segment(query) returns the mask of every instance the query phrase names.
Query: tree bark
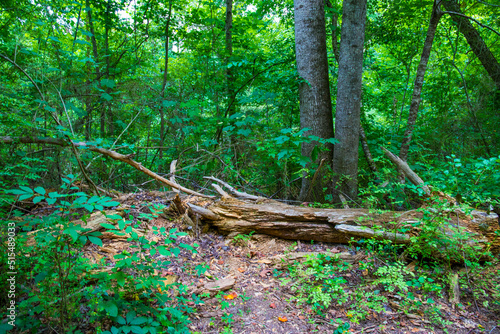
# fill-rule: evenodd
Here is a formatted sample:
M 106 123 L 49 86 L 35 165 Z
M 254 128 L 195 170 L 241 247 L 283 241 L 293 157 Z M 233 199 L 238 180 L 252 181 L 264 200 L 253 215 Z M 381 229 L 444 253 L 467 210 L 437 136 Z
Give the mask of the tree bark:
M 421 178 L 412 170 L 406 162 L 401 159 L 385 148 L 381 147 L 386 155 L 397 168 L 399 171 L 403 172 L 406 177 L 415 185 L 421 187 L 426 195 L 431 195 L 431 191 Z
M 333 182 L 335 199 L 339 199 L 339 193 L 352 199 L 357 198 L 358 154 L 360 119 L 363 61 L 363 53 L 367 0 L 344 0 L 343 7 L 339 64 L 335 129 L 335 137 L 339 141 L 335 146 L 333 165 L 334 178 Z
M 443 1 L 444 6 L 451 18 L 456 24 L 460 32 L 466 39 L 470 47 L 483 66 L 486 71 L 495 84 L 498 90 L 500 88 L 500 65 L 497 60 L 484 41 L 479 33 L 474 27 L 468 18 L 454 14 L 453 13 L 463 14 L 458 3 L 454 0 L 449 1 Z
M 310 129 L 303 134 L 307 136 L 313 135 L 325 139 L 333 138 L 333 122 L 328 72 L 328 66 L 326 48 L 326 36 L 325 23 L 324 0 L 294 0 L 296 57 L 298 73 L 303 81 L 299 85 L 300 113 L 300 125 L 302 129 L 306 128 Z M 313 186 L 310 178 L 314 173 L 304 173 L 299 198 L 303 201 L 313 201 L 324 202 L 323 189 L 323 173 L 317 176 L 317 180 Z M 326 144 L 323 151 L 319 153 L 315 163 L 325 159 L 325 164 L 331 167 L 333 155 L 333 144 Z M 311 158 L 315 147 L 322 144 L 316 141 L 307 143 L 303 142 L 301 152 L 304 157 Z M 311 186 L 313 190 L 310 193 Z
M 228 100 L 229 101 L 233 98 L 234 94 L 233 79 L 233 74 L 232 67 L 227 66 L 228 65 L 233 53 L 232 35 L 233 9 L 233 0 L 226 0 L 226 6 L 225 29 L 225 41 L 226 61 L 226 80 Z M 234 106 L 230 106 L 228 109 L 227 115 L 231 116 L 234 112 Z
M 384 240 L 391 240 L 396 243 L 407 244 L 411 242 L 410 236 L 418 235 L 419 229 L 413 227 L 415 223 L 423 218 L 423 213 L 416 210 L 378 213 L 373 212 L 367 209 L 323 209 L 293 206 L 270 200 L 251 203 L 233 198 L 224 197 L 220 200 L 204 208 L 189 203 L 190 211 L 199 215 L 205 221 L 213 225 L 222 233 L 227 234 L 235 232 L 243 234 L 247 234 L 253 231 L 260 234 L 265 234 L 286 239 L 341 243 L 349 243 L 352 237 L 372 238 Z M 491 250 L 493 254 L 500 253 L 500 239 L 494 234 L 499 228 L 497 215 L 475 210 L 469 216 L 459 210 L 451 210 L 445 213 L 451 221 L 456 222 L 467 232 L 472 234 L 468 242 L 487 248 L 487 242 L 491 243 Z M 403 228 L 408 230 L 407 235 L 396 231 Z M 448 227 L 450 231 L 456 233 L 455 227 Z
M 91 40 L 93 57 L 96 64 L 95 67 L 95 76 L 97 81 L 101 76 L 99 66 L 99 59 L 98 48 L 96 39 L 94 26 L 93 24 L 92 11 L 90 7 L 90 1 L 86 0 L 87 14 L 89 29 L 92 35 L 90 38 Z M 102 139 L 105 135 L 105 127 L 104 129 L 105 121 L 105 109 L 101 104 L 100 109 L 100 133 Z
M 370 151 L 366 135 L 363 127 L 360 123 L 360 140 L 363 150 L 364 153 L 370 169 L 373 173 L 377 173 L 377 168 Z
M 161 91 L 161 97 L 162 99 L 160 109 L 160 134 L 159 139 L 160 137 L 159 147 L 160 145 L 159 154 L 159 158 L 161 162 L 163 159 L 163 150 L 165 134 L 165 106 L 163 105 L 163 101 L 165 98 L 165 92 L 168 76 L 168 64 L 169 42 L 169 31 L 172 9 L 172 0 L 169 0 L 169 6 L 168 15 L 165 26 L 165 52 L 164 69 L 162 86 Z M 158 172 L 161 172 L 162 164 L 160 162 Z
M 425 74 L 432 47 L 433 42 L 436 30 L 443 12 L 439 9 L 441 0 L 435 0 L 433 6 L 426 37 L 416 75 L 411 103 L 407 123 L 407 127 L 404 134 L 399 154 L 400 159 L 406 162 L 408 157 L 408 153 L 413 131 L 415 126 L 421 99 L 421 93 Z

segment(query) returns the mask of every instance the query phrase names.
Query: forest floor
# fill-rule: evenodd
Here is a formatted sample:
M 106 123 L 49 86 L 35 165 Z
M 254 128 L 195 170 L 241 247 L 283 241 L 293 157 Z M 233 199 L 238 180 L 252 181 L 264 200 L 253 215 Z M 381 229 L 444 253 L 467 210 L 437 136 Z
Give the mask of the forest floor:
M 195 310 L 190 316 L 189 330 L 194 333 L 342 333 L 341 326 L 349 333 L 500 333 L 500 310 L 489 307 L 483 300 L 474 299 L 470 290 L 463 289 L 459 307 L 449 302 L 448 287 L 434 291 L 412 290 L 415 299 L 422 301 L 411 308 L 405 306 L 406 294 L 390 289 L 380 289 L 384 302 L 376 309 L 362 306 L 369 305 L 373 282 L 379 277 L 373 275 L 376 267 L 385 264 L 383 258 L 366 250 L 346 245 L 283 240 L 263 235 L 243 236 L 239 238 L 229 238 L 211 230 L 205 233 L 195 233 L 185 224 L 180 216 L 168 217 L 162 214 L 152 220 L 140 222 L 139 229 L 152 232 L 152 227 L 176 228 L 189 234 L 178 238 L 178 242 L 198 245 L 196 255 L 184 250 L 167 268 L 163 268 L 158 274 L 167 278 L 168 283 L 180 283 L 188 288 L 188 295 L 196 294 L 202 297 L 202 305 L 191 304 Z M 333 253 L 349 253 L 353 258 L 336 277 L 344 280 L 342 286 L 344 296 L 355 295 L 363 299 L 366 294 L 366 300 L 357 300 L 362 310 L 350 302 L 344 302 L 340 307 L 333 301 L 329 307 L 317 312 L 307 302 L 297 303 L 300 299 L 307 299 L 307 295 L 297 298 L 298 291 L 292 291 L 293 282 L 287 281 L 290 266 L 298 264 L 290 261 L 290 257 L 303 262 L 306 253 L 327 252 Z M 104 239 L 102 248 L 90 243 L 85 249 L 86 257 L 97 263 L 104 257 L 108 264 L 114 264 L 113 256 L 130 247 L 127 241 Z M 144 203 L 165 203 L 165 199 L 156 193 L 131 194 L 121 204 L 137 208 L 130 213 L 137 218 L 142 213 L 150 213 Z M 228 290 L 216 292 L 207 290 L 207 283 L 224 279 L 229 280 Z M 201 265 L 208 269 L 203 275 L 193 275 L 194 268 Z M 419 263 L 405 263 L 407 272 L 416 272 Z M 146 237 L 161 242 L 162 237 L 146 231 Z M 371 261 L 373 267 L 369 270 L 361 266 Z M 464 268 L 456 267 L 453 271 L 464 272 Z M 356 311 L 362 311 L 363 316 L 357 316 Z M 162 258 L 157 252 L 154 257 Z M 497 265 L 495 272 L 500 272 Z

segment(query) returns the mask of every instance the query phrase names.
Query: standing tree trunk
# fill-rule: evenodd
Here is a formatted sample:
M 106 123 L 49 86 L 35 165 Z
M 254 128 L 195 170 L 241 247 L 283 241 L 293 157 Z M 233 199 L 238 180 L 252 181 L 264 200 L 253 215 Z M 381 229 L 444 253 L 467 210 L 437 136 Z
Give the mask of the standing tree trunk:
M 227 66 L 232 56 L 233 51 L 232 40 L 232 32 L 233 10 L 233 0 L 226 0 L 226 7 L 225 30 L 225 36 L 226 66 L 226 80 L 228 101 L 230 102 L 234 95 L 233 80 L 233 76 L 232 67 Z M 228 111 L 228 115 L 231 116 L 234 112 L 234 106 L 230 106 Z
M 333 164 L 334 178 L 334 189 L 335 199 L 339 199 L 339 195 L 347 196 L 352 199 L 357 197 L 358 154 L 362 82 L 363 60 L 363 53 L 367 0 L 344 0 L 343 5 L 338 79 L 335 136 L 339 142 L 335 147 Z
M 86 0 L 87 14 L 88 19 L 89 29 L 92 35 L 91 38 L 92 47 L 94 60 L 96 64 L 95 67 L 95 72 L 97 82 L 101 77 L 99 66 L 99 59 L 98 50 L 94 26 L 93 24 L 92 11 L 90 8 L 90 1 Z M 105 106 L 100 105 L 100 134 L 101 138 L 105 138 Z
M 92 33 L 90 38 L 92 46 L 92 51 L 93 57 L 95 64 L 95 77 L 98 81 L 101 76 L 99 66 L 99 57 L 97 43 L 95 35 L 95 31 L 93 23 L 92 12 L 90 5 L 90 1 L 86 0 L 87 15 L 89 30 Z M 89 97 L 87 105 L 87 117 L 89 117 L 88 121 L 88 125 L 90 130 L 90 123 L 91 121 L 90 117 L 90 113 L 93 109 L 91 98 Z M 103 118 L 104 116 L 103 106 L 100 106 L 101 110 L 101 138 L 104 138 L 103 131 Z M 89 129 L 89 138 L 90 136 L 90 131 Z
M 411 141 L 412 135 L 418 114 L 419 105 L 421 101 L 421 93 L 425 74 L 436 30 L 440 19 L 443 13 L 440 9 L 440 4 L 441 0 L 435 0 L 433 6 L 426 37 L 419 64 L 417 70 L 411 104 L 407 123 L 407 127 L 404 134 L 399 155 L 400 159 L 406 162 L 408 157 L 409 146 Z
M 109 35 L 111 27 L 110 21 L 111 11 L 111 0 L 107 0 L 106 6 L 105 19 L 105 62 L 106 66 L 105 73 L 105 77 L 108 81 L 108 85 L 107 85 L 105 90 L 108 95 L 110 92 L 109 84 L 110 70 L 110 56 L 111 58 L 109 47 Z M 106 115 L 109 119 L 108 120 L 109 123 L 108 128 L 108 134 L 113 137 L 114 127 L 114 122 L 111 107 L 108 100 L 102 110 L 101 121 L 101 136 L 104 137 L 105 135 L 105 131 Z M 107 110 L 107 115 L 105 114 Z
M 443 5 L 447 11 L 446 13 L 450 15 L 452 19 L 457 25 L 459 31 L 466 39 L 470 47 L 496 85 L 497 89 L 500 89 L 500 65 L 497 60 L 488 47 L 477 30 L 476 30 L 467 17 L 460 16 L 464 14 L 461 12 L 459 4 L 454 0 L 449 1 L 443 1 Z
M 334 8 L 330 0 L 325 0 L 326 5 L 332 12 L 332 20 L 331 24 L 332 34 L 331 36 L 332 40 L 332 49 L 337 65 L 339 62 L 339 50 L 337 38 L 337 31 L 338 17 L 336 13 L 334 12 Z M 372 157 L 364 129 L 362 124 L 360 122 L 360 141 L 362 145 L 363 151 L 369 166 L 373 173 L 377 173 L 377 168 L 375 163 Z
M 298 73 L 303 80 L 299 86 L 300 110 L 300 125 L 302 129 L 306 128 L 310 129 L 304 135 L 313 135 L 325 139 L 333 138 L 333 123 L 331 101 L 329 86 L 328 67 L 326 47 L 326 36 L 325 23 L 324 0 L 294 0 L 296 57 Z M 322 171 L 317 171 L 314 185 L 311 180 L 312 175 L 304 174 L 299 199 L 305 201 L 317 201 L 324 202 L 322 175 Z M 325 159 L 325 164 L 331 167 L 333 144 L 326 144 L 325 149 L 319 153 L 315 163 Z M 302 155 L 311 158 L 314 148 L 321 143 L 314 141 L 309 143 L 303 143 L 301 150 Z
M 370 151 L 366 135 L 363 127 L 360 123 L 360 129 L 359 127 L 360 135 L 360 141 L 362 145 L 363 151 L 371 171 L 374 173 L 377 173 L 377 168 Z
M 165 91 L 167 82 L 168 74 L 168 63 L 169 41 L 169 30 L 171 17 L 172 7 L 172 0 L 169 0 L 169 7 L 168 14 L 165 26 L 165 54 L 164 69 L 162 86 L 161 91 L 161 97 L 162 99 L 160 109 L 160 128 L 159 157 L 160 163 L 158 169 L 159 172 L 161 172 L 162 165 L 161 161 L 163 160 L 163 150 L 165 134 L 165 106 L 163 105 L 163 101 L 165 98 Z

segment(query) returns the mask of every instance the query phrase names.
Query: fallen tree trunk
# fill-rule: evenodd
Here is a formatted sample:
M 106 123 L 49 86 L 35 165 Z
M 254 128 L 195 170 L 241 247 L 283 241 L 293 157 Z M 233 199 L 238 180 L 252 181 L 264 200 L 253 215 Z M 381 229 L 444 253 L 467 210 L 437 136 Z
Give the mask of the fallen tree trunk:
M 253 231 L 285 239 L 340 243 L 347 243 L 353 238 L 373 238 L 381 240 L 390 240 L 395 243 L 406 244 L 411 243 L 411 237 L 419 235 L 422 229 L 418 222 L 424 222 L 424 212 L 417 210 L 402 212 L 391 211 L 380 213 L 372 212 L 367 209 L 323 209 L 293 206 L 271 200 L 255 202 L 245 201 L 226 196 L 204 208 L 192 204 L 188 204 L 192 213 L 200 216 L 204 221 L 209 223 L 225 234 L 236 232 L 243 234 L 247 234 Z M 497 214 L 474 210 L 468 216 L 460 209 L 445 211 L 449 223 L 437 228 L 442 230 L 444 236 L 450 236 L 459 232 L 467 236 L 467 243 L 481 246 L 484 250 L 491 244 L 490 250 L 494 253 L 500 253 L 500 239 L 495 233 L 499 228 Z M 429 208 L 430 213 L 435 209 Z M 402 230 L 409 231 L 402 234 Z

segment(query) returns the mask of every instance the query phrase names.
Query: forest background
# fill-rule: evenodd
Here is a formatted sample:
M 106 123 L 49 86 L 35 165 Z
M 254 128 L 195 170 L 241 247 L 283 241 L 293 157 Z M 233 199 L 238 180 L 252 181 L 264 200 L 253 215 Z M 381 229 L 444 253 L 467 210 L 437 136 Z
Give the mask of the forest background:
M 18 272 L 16 284 L 8 283 L 7 270 L 0 270 L 2 291 L 15 291 L 17 295 L 0 295 L 0 306 L 18 302 L 16 330 L 67 332 L 140 333 L 205 331 L 216 326 L 221 332 L 232 333 L 235 314 L 240 311 L 244 330 L 251 312 L 271 317 L 277 330 L 298 324 L 297 333 L 313 330 L 342 332 L 384 325 L 377 313 L 399 327 L 407 314 L 428 319 L 444 332 L 467 328 L 470 319 L 477 330 L 498 330 L 499 269 L 490 250 L 498 249 L 497 217 L 478 210 L 473 218 L 463 218 L 477 208 L 500 213 L 500 120 L 499 7 L 497 0 L 390 0 L 237 0 L 142 0 L 28 1 L 0 0 L 0 188 L 2 232 L 2 247 L 0 268 Z M 301 205 L 292 209 L 314 220 L 311 241 L 319 225 L 316 207 L 369 208 L 358 212 L 377 214 L 383 209 L 421 215 L 397 228 L 400 233 L 413 232 L 405 244 L 384 240 L 351 238 L 343 253 L 352 263 L 339 261 L 341 249 L 321 242 L 309 244 L 279 241 L 266 255 L 251 250 L 253 230 L 227 239 L 204 227 L 198 231 L 198 216 L 189 217 L 185 196 L 167 205 L 166 193 L 147 190 L 165 190 L 174 179 L 186 191 L 214 195 L 206 176 L 216 177 L 247 193 Z M 278 281 L 304 317 L 289 322 L 282 314 L 291 307 L 283 302 L 272 314 L 268 301 L 241 284 L 246 279 L 253 288 L 256 280 Z M 202 288 L 228 276 L 224 262 L 238 263 L 233 272 L 239 279 L 230 295 L 212 296 Z M 279 252 L 288 257 L 293 251 L 308 253 L 305 265 L 298 260 L 278 270 L 267 257 Z M 389 158 L 391 151 L 426 182 L 407 182 Z M 202 314 L 203 307 L 221 311 L 189 326 L 194 309 Z M 245 311 L 228 308 L 228 300 L 237 299 L 252 306 Z M 10 311 L 2 307 L 0 333 L 15 326 L 6 322 Z M 389 299 L 397 295 L 397 305 L 398 315 L 386 313 Z M 421 206 L 428 186 L 441 192 Z M 476 243 L 479 233 L 491 238 L 485 248 Z M 416 321 L 414 330 L 428 332 L 426 322 Z M 335 303 L 346 312 L 329 313 Z M 312 314 L 328 319 L 315 324 Z M 401 218 L 400 212 L 391 212 L 391 221 Z M 232 217 L 245 204 L 238 201 Z M 333 219 L 323 224 L 332 229 Z
M 1 145 L 1 185 L 5 190 L 17 185 L 40 185 L 53 189 L 62 183 L 63 175 L 81 173 L 73 150 L 17 139 L 25 136 L 72 140 L 134 156 L 144 166 L 161 174 L 168 174 L 171 161 L 177 160 L 177 178 L 180 183 L 197 190 L 206 186 L 203 176 L 214 175 L 246 190 L 275 198 L 294 200 L 299 197 L 302 176 L 313 177 L 318 169 L 320 145 L 304 156 L 299 149 L 317 139 L 300 123 L 299 90 L 300 79 L 295 63 L 293 1 L 136 1 L 87 1 L 86 3 L 61 1 L 2 2 L 1 21 L 1 95 L 0 131 L 9 145 Z M 499 160 L 498 153 L 498 80 L 479 58 L 457 18 L 466 18 L 492 57 L 490 67 L 500 68 L 494 56 L 498 53 L 498 5 L 481 1 L 447 1 L 457 15 L 443 13 L 438 25 L 429 59 L 408 158 L 410 165 L 427 183 L 469 202 L 495 204 L 498 200 Z M 402 186 L 380 146 L 397 153 L 405 136 L 415 78 L 434 1 L 368 1 L 364 53 L 360 120 L 375 166 L 370 166 L 359 144 L 359 195 L 372 205 L 409 207 L 408 192 L 413 185 Z M 132 167 L 81 149 L 78 154 L 89 178 L 99 187 L 129 192 L 158 186 Z M 332 111 L 336 110 L 337 77 L 339 65 L 335 56 L 340 44 L 342 2 L 334 1 L 325 5 L 328 66 Z M 312 200 L 331 201 L 331 166 L 322 166 L 323 193 Z M 298 199 L 306 200 L 307 192 Z

